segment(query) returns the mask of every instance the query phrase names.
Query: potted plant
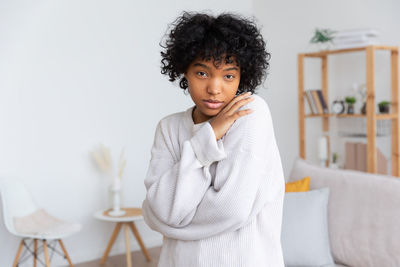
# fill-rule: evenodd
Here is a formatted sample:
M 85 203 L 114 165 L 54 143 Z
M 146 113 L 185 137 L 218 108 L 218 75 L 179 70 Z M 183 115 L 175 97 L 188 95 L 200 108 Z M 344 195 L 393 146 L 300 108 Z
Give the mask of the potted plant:
M 389 105 L 392 104 L 388 101 L 382 101 L 378 103 L 379 111 L 381 113 L 389 113 Z
M 310 43 L 315 44 L 319 47 L 319 50 L 327 50 L 329 49 L 329 45 L 332 44 L 333 36 L 334 33 L 336 33 L 336 31 L 333 31 L 329 29 L 320 29 L 316 28 L 314 34 L 315 35 L 311 38 Z
M 347 103 L 347 114 L 354 114 L 354 105 L 356 101 L 356 98 L 351 96 L 349 96 L 345 98 L 345 102 Z
M 330 166 L 332 168 L 336 169 L 340 168 L 338 166 L 338 153 L 336 152 L 335 151 L 332 155 L 332 162 Z

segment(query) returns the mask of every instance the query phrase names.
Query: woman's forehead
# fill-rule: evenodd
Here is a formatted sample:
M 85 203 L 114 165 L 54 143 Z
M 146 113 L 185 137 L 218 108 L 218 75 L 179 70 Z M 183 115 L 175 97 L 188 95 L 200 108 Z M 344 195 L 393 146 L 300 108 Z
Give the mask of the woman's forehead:
M 193 61 L 191 65 L 199 65 L 195 63 L 198 63 L 208 66 L 214 65 L 215 68 L 219 68 L 225 65 L 232 65 L 237 66 L 236 56 L 232 56 L 226 57 L 225 55 L 223 56 L 220 57 L 222 58 L 216 59 L 212 57 L 208 58 L 200 57 L 198 57 Z

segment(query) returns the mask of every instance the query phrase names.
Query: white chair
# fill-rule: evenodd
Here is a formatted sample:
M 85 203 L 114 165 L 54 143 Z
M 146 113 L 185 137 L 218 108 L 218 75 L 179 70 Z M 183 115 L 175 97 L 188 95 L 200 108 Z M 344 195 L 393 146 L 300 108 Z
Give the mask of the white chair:
M 44 210 L 36 206 L 32 199 L 30 194 L 24 185 L 16 179 L 8 179 L 0 178 L 0 193 L 3 206 L 3 215 L 6 228 L 12 234 L 22 238 L 13 265 L 15 267 L 26 259 L 19 259 L 24 246 L 27 253 L 33 256 L 33 262 L 35 267 L 37 261 L 48 267 L 50 266 L 49 248 L 52 252 L 52 257 L 55 252 L 63 256 L 68 262 L 71 267 L 73 266 L 70 258 L 61 239 L 79 231 L 82 225 L 62 221 L 50 215 Z M 43 251 L 44 255 L 44 264 L 37 256 Z M 58 242 L 63 252 L 63 254 L 55 249 Z M 42 247 L 38 247 L 38 241 L 43 243 Z M 27 241 L 31 241 L 29 245 Z M 31 247 L 33 243 L 33 250 Z

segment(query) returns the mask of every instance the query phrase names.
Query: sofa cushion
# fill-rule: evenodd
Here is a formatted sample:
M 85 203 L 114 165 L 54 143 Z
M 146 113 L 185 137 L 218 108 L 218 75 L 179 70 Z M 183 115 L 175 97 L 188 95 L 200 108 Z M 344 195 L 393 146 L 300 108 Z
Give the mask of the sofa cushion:
M 286 183 L 285 186 L 285 192 L 302 192 L 309 191 L 310 178 L 309 177 L 305 177 L 305 178 L 295 181 Z
M 328 221 L 331 249 L 335 262 L 350 266 L 400 266 L 400 179 L 391 176 L 371 174 L 352 170 L 342 170 L 320 167 L 300 158 L 295 161 L 288 179 L 292 181 L 310 175 L 310 190 L 325 187 L 330 187 L 330 197 L 328 207 Z
M 299 192 L 285 193 L 283 210 L 282 229 L 282 247 L 285 266 L 332 266 L 334 262 L 331 255 L 330 251 L 327 216 L 327 212 L 329 193 L 329 188 L 327 188 L 305 192 Z

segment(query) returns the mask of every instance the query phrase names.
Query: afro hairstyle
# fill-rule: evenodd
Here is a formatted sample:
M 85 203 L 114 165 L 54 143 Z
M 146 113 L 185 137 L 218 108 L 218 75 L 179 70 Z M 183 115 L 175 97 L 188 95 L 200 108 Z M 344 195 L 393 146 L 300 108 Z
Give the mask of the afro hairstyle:
M 229 13 L 223 13 L 216 17 L 203 13 L 196 13 L 184 12 L 169 26 L 170 31 L 166 34 L 164 40 L 159 44 L 165 50 L 161 52 L 161 73 L 169 76 L 169 81 L 173 82 L 179 79 L 179 86 L 185 90 L 189 86 L 184 74 L 189 66 L 195 59 L 200 58 L 207 61 L 212 58 L 216 67 L 223 59 L 227 63 L 232 63 L 233 57 L 236 61 L 236 63 L 240 68 L 241 76 L 237 94 L 248 92 L 254 93 L 256 87 L 262 83 L 267 74 L 271 55 L 266 50 L 266 46 L 260 31 L 254 22 L 241 16 Z

